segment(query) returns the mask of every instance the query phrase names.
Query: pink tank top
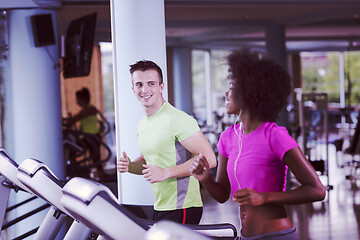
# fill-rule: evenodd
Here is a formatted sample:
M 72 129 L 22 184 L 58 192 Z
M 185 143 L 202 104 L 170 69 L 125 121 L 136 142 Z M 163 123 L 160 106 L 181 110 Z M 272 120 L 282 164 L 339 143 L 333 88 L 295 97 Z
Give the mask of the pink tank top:
M 249 188 L 261 192 L 278 192 L 286 190 L 286 181 L 287 167 L 282 160 L 286 152 L 298 146 L 297 142 L 290 136 L 285 128 L 279 126 L 273 122 L 264 122 L 259 128 L 247 135 L 242 134 L 239 128 L 239 124 L 231 126 L 222 133 L 217 146 L 219 151 L 223 156 L 228 158 L 227 167 L 227 172 L 231 187 L 231 197 L 239 188 Z M 239 156 L 239 149 L 241 149 L 241 153 Z

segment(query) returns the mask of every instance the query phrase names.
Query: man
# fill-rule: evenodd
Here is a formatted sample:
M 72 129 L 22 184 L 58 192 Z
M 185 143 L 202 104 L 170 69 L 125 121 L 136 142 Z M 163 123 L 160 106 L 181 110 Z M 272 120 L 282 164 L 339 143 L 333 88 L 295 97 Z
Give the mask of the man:
M 143 174 L 146 180 L 150 182 L 155 196 L 154 213 L 153 220 L 157 221 L 163 219 L 170 220 L 184 224 L 199 224 L 202 214 L 202 202 L 200 192 L 199 183 L 189 172 L 190 167 L 195 160 L 204 155 L 209 163 L 210 169 L 216 166 L 216 157 L 208 141 L 200 130 L 196 120 L 185 113 L 176 109 L 163 99 L 162 93 L 164 86 L 162 72 L 159 66 L 151 61 L 139 61 L 129 67 L 132 78 L 132 90 L 139 101 L 142 105 L 146 115 L 140 120 L 137 131 L 138 141 L 141 155 L 131 162 L 125 151 L 117 161 L 117 170 L 123 173 L 128 172 L 135 174 Z

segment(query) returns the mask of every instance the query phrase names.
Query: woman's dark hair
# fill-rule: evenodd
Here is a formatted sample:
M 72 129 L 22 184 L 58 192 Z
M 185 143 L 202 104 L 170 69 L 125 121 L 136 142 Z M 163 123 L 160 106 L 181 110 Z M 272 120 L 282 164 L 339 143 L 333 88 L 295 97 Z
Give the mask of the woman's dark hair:
M 86 87 L 82 88 L 81 90 L 76 91 L 76 96 L 78 99 L 82 99 L 82 100 L 86 101 L 87 104 L 91 103 L 90 102 L 90 93 L 88 89 L 89 88 L 84 88 Z
M 162 84 L 163 82 L 163 77 L 161 68 L 155 63 L 151 61 L 147 60 L 142 60 L 140 61 L 139 61 L 134 64 L 130 65 L 130 71 L 131 75 L 136 71 L 140 71 L 153 70 L 157 71 L 158 74 L 160 78 L 160 82 L 158 83 Z
M 238 106 L 247 111 L 252 118 L 262 121 L 266 121 L 275 122 L 281 109 L 286 105 L 291 89 L 291 78 L 285 69 L 274 61 L 255 52 L 252 52 L 248 49 L 234 50 L 227 58 L 229 67 L 230 79 L 234 80 L 234 92 L 233 96 Z

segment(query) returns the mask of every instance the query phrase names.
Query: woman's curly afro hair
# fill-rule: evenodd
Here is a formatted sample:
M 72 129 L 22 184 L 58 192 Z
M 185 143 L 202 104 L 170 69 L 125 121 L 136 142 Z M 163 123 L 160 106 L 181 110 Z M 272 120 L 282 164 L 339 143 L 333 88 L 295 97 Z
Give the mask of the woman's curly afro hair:
M 234 80 L 234 89 L 233 93 L 234 99 L 239 106 L 250 114 L 251 118 L 262 121 L 266 121 L 275 122 L 281 109 L 286 105 L 291 89 L 291 79 L 287 71 L 274 61 L 266 57 L 262 57 L 258 54 L 247 49 L 234 50 L 227 58 L 229 67 L 230 79 Z

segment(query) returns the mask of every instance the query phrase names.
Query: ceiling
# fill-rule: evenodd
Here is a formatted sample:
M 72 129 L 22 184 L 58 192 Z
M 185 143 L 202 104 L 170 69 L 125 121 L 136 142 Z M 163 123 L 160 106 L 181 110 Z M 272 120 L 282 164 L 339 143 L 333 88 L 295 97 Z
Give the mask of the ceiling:
M 166 41 L 168 46 L 186 46 L 194 48 L 237 48 L 244 46 L 260 49 L 264 49 L 265 43 L 265 30 L 272 26 L 284 26 L 286 37 L 286 47 L 289 52 L 308 51 L 332 51 L 360 50 L 360 0 L 277 0 L 165 0 Z M 96 41 L 111 41 L 110 14 L 110 7 L 109 0 L 63 0 L 63 6 L 59 13 L 60 30 L 64 35 L 67 26 L 71 20 L 95 11 L 99 12 L 96 30 Z

